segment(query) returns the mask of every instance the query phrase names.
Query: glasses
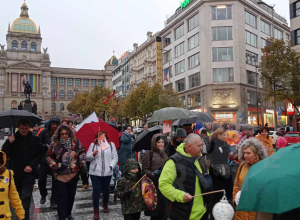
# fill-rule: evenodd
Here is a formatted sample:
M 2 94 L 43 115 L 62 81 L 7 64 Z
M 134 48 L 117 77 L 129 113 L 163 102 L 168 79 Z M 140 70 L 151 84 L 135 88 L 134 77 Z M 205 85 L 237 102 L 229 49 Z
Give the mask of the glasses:
M 69 135 L 69 133 L 61 133 L 61 136 L 65 136 Z

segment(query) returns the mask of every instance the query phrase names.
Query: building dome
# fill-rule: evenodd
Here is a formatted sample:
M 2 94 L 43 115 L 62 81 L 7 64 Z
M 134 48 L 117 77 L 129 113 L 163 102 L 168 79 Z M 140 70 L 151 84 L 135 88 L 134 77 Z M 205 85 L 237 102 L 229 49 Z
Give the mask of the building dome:
M 114 54 L 106 63 L 105 65 L 116 65 L 117 67 L 118 63 L 118 60 Z

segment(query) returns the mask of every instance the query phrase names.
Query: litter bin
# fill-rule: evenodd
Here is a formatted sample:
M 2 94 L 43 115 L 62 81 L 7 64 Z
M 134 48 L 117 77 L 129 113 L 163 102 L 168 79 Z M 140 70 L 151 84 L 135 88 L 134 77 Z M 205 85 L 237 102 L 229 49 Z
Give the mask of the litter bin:
M 0 139 L 4 139 L 5 132 L 4 129 L 1 129 L 0 132 Z

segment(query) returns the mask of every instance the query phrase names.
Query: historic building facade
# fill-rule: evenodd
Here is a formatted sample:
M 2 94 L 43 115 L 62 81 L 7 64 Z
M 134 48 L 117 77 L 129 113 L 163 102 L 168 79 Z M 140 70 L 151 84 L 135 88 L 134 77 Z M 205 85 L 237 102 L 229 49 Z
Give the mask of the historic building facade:
M 118 65 L 118 60 L 114 55 L 106 62 L 104 70 L 100 70 L 78 69 L 51 67 L 50 57 L 48 52 L 48 48 L 42 48 L 42 40 L 40 28 L 37 28 L 36 24 L 29 18 L 27 3 L 23 3 L 20 16 L 13 23 L 8 25 L 8 31 L 6 37 L 7 40 L 6 45 L 7 49 L 5 50 L 5 45 L 1 45 L 0 58 L 0 110 L 17 109 L 20 104 L 22 105 L 25 100 L 23 82 L 29 82 L 32 88 L 33 92 L 31 96 L 32 104 L 37 103 L 37 114 L 45 118 L 49 118 L 53 115 L 58 115 L 62 117 L 68 117 L 67 105 L 76 93 L 90 91 L 97 85 L 112 88 L 112 71 Z
M 300 51 L 300 0 L 291 0 L 289 1 L 290 5 L 290 14 L 291 36 L 292 45 L 296 50 Z

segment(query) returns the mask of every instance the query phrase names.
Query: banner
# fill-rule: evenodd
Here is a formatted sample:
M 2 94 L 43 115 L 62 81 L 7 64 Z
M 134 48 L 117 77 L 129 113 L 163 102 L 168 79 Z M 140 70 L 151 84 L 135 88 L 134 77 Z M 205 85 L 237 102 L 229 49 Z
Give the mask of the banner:
M 168 121 L 163 121 L 163 134 L 170 133 L 171 131 L 172 121 L 170 120 L 166 120 Z
M 161 37 L 156 37 L 156 60 L 157 58 L 156 63 L 157 68 L 156 75 L 157 73 L 156 79 L 158 83 L 162 86 L 163 85 L 162 82 L 163 84 L 162 75 L 162 46 L 161 39 L 162 41 Z

